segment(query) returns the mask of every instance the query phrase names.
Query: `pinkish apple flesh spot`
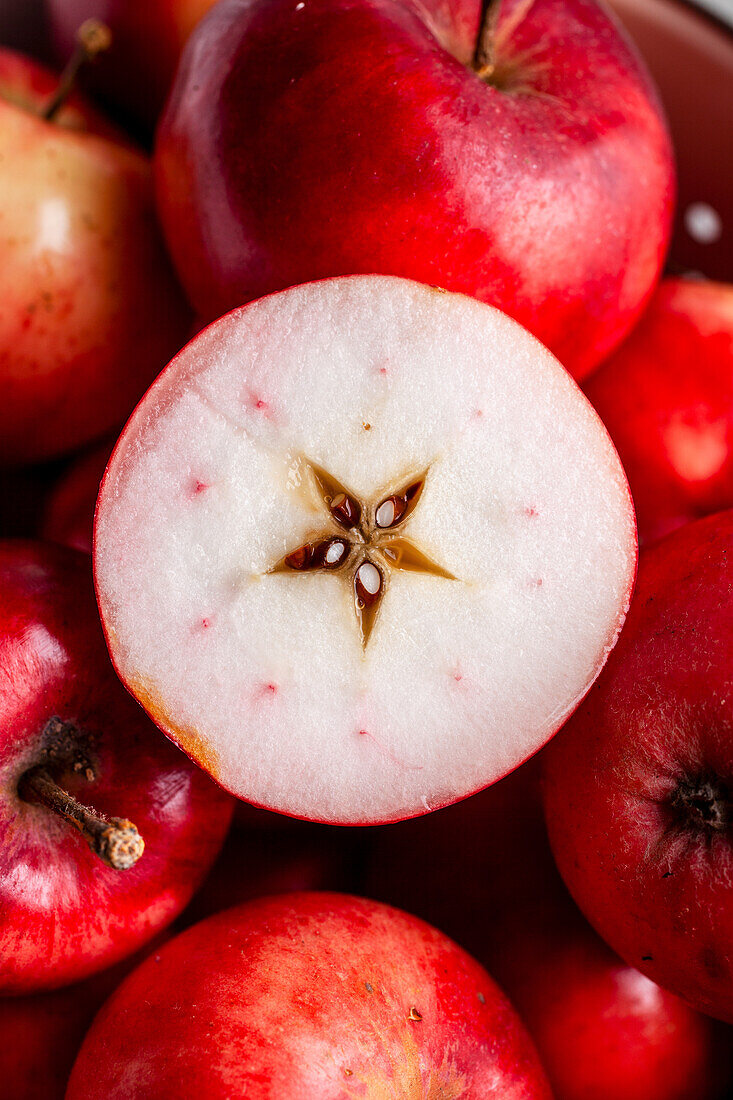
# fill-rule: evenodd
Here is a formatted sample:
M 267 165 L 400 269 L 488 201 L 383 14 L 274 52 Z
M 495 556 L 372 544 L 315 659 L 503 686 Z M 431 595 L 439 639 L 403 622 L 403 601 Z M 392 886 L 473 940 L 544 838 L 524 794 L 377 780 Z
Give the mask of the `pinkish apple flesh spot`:
M 108 469 L 97 513 L 95 566 L 101 615 L 118 672 L 159 724 L 229 790 L 250 801 L 299 816 L 345 824 L 394 820 L 450 803 L 502 777 L 551 737 L 599 672 L 623 622 L 637 561 L 634 522 L 626 481 L 607 434 L 580 391 L 547 350 L 502 313 L 470 299 L 389 277 L 358 276 L 295 288 L 237 310 L 201 333 L 162 374 L 129 422 Z M 209 487 L 191 509 L 173 487 L 203 470 Z M 278 413 L 271 419 L 240 396 L 265 394 Z M 216 630 L 190 631 L 195 615 L 216 622 Z M 278 685 L 277 705 L 261 706 L 267 684 Z M 388 361 L 390 384 L 386 389 L 378 367 Z M 526 517 L 539 500 L 542 522 Z

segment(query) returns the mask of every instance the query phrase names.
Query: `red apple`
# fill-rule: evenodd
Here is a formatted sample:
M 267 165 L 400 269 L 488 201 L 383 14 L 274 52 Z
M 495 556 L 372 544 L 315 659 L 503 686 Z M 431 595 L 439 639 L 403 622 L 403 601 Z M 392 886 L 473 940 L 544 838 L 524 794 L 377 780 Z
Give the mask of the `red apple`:
M 208 870 L 221 846 L 231 815 L 231 802 L 159 734 L 118 682 L 110 663 L 101 633 L 93 595 L 88 557 L 66 548 L 23 542 L 0 543 L 0 730 L 0 828 L 4 840 L 0 857 L 0 992 L 13 994 L 51 988 L 76 981 L 131 954 L 179 914 Z
M 584 375 L 624 336 L 638 315 L 659 274 L 668 238 L 673 188 L 670 145 L 654 91 L 633 50 L 595 0 L 510 0 L 487 6 L 487 37 L 480 37 L 481 0 L 465 0 L 450 6 L 435 0 L 310 0 L 302 6 L 289 0 L 222 0 L 195 31 L 185 52 L 158 134 L 156 161 L 159 207 L 173 257 L 193 306 L 208 319 L 268 292 L 325 276 L 375 272 L 400 275 L 469 294 L 500 307 L 540 338 L 578 379 Z
M 59 61 L 65 61 L 73 50 L 77 29 L 86 19 L 94 17 L 103 20 L 112 32 L 112 46 L 104 58 L 84 75 L 84 83 L 147 127 L 155 122 L 170 87 L 181 50 L 194 26 L 213 4 L 215 0 L 45 0 L 53 41 Z
M 733 506 L 733 286 L 695 280 L 669 279 L 660 286 L 637 327 L 621 347 L 589 380 L 585 390 L 610 432 L 624 464 L 636 506 L 640 540 L 649 543 L 687 522 Z
M 113 130 L 76 99 L 49 122 L 42 117 L 57 87 L 58 78 L 25 57 L 0 50 L 0 243 L 4 258 L 0 275 L 0 382 L 3 398 L 0 408 L 0 463 L 23 462 L 57 455 L 100 436 L 123 421 L 152 379 L 183 341 L 190 323 L 161 243 L 155 221 L 149 163 L 141 154 L 111 136 Z
M 94 512 L 100 484 L 113 447 L 109 441 L 105 441 L 77 458 L 65 471 L 47 497 L 41 528 L 42 537 L 91 553 Z
M 546 807 L 550 836 L 560 871 L 582 910 L 612 947 L 632 965 L 700 1010 L 733 1022 L 733 572 L 733 512 L 728 511 L 680 529 L 642 555 L 637 589 L 624 631 L 599 681 L 546 754 Z
M 549 1100 L 549 1091 L 530 1042 L 508 1001 L 481 967 L 440 932 L 412 917 L 374 902 L 332 894 L 295 894 L 249 903 L 202 922 L 175 939 L 127 979 L 98 1016 L 82 1048 L 70 1081 L 67 1100 L 179 1100 L 183 1080 L 188 1093 L 204 1100 L 246 1095 L 249 1100 L 277 1100 L 422 1097 L 470 1100 Z

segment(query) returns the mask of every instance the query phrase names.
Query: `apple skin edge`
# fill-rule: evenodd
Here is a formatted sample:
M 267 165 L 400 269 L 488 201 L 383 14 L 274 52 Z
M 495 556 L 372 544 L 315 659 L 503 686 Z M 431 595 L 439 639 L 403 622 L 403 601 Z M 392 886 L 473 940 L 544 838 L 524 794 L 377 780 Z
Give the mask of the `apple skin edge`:
M 642 554 L 636 593 L 621 637 L 594 689 L 545 752 L 545 805 L 550 838 L 558 867 L 577 903 L 605 940 L 629 963 L 700 1011 L 733 1023 L 733 843 L 733 768 L 732 715 L 733 625 L 730 614 L 733 550 L 733 512 L 727 511 L 681 528 Z
M 4 838 L 0 870 L 0 992 L 17 994 L 52 988 L 77 981 L 130 955 L 179 914 L 215 859 L 229 826 L 233 804 L 210 780 L 162 737 L 119 683 L 109 662 L 94 601 L 88 556 L 50 543 L 0 542 L 0 663 L 5 678 L 0 700 L 0 826 Z M 22 800 L 17 789 L 22 775 L 58 753 L 62 785 L 84 803 L 107 815 L 131 818 L 144 838 L 146 850 L 134 868 L 119 872 L 104 865 L 74 828 L 43 806 Z M 75 771 L 77 758 L 91 761 L 92 775 L 86 778 Z M 74 728 L 68 739 L 53 732 L 58 719 Z
M 653 87 L 623 35 L 592 0 L 512 0 L 502 5 L 494 88 L 471 69 L 479 5 L 418 5 L 399 0 L 368 0 L 352 3 L 223 0 L 189 38 L 157 135 L 155 162 L 159 210 L 175 265 L 193 306 L 209 319 L 272 291 L 333 275 L 377 272 L 402 276 L 468 294 L 498 306 L 541 339 L 577 379 L 585 375 L 621 340 L 639 314 L 659 275 L 669 235 L 674 186 L 670 143 Z

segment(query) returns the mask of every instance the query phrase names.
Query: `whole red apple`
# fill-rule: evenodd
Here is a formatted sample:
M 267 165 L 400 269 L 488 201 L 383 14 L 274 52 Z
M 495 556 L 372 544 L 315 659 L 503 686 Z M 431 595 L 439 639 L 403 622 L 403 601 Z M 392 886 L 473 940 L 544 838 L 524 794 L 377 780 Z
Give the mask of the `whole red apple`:
M 546 810 L 551 842 L 560 871 L 580 907 L 602 935 L 625 960 L 702 1011 L 733 1022 L 733 604 L 733 512 L 728 511 L 683 527 L 643 554 L 636 593 L 621 637 L 599 681 L 546 753 Z
M 245 1096 L 250 1100 L 348 1099 L 359 1097 L 439 1097 L 466 1100 L 549 1100 L 549 1091 L 530 1041 L 505 996 L 475 961 L 441 933 L 413 917 L 374 902 L 335 894 L 293 894 L 249 903 L 203 921 L 175 939 L 129 977 L 97 1017 L 79 1055 L 68 1087 L 68 1100 L 148 1100 L 179 1100 L 183 1080 L 189 1095 L 205 1100 Z
M 659 287 L 637 327 L 612 357 L 589 379 L 585 391 L 609 430 L 626 470 L 636 507 L 640 539 L 647 544 L 687 522 L 733 506 L 733 286 L 698 280 L 668 279 Z
M 0 50 L 0 245 L 4 257 L 0 277 L 0 388 L 0 463 L 18 463 L 58 455 L 100 436 L 123 421 L 151 381 L 184 340 L 190 322 L 161 243 L 155 219 L 150 169 L 146 158 L 112 135 L 112 129 L 76 99 L 49 120 L 44 119 L 59 79 L 27 58 Z
M 131 954 L 179 914 L 217 856 L 230 819 L 232 802 L 157 731 L 116 679 L 104 644 L 94 601 L 88 556 L 49 544 L 10 541 L 0 544 L 0 825 L 3 841 L 0 857 L 0 992 L 13 994 L 51 988 L 76 981 Z
M 112 32 L 112 46 L 102 61 L 84 74 L 84 83 L 139 122 L 149 126 L 154 123 L 168 93 L 181 50 L 194 26 L 212 5 L 215 0 L 45 0 L 53 42 L 58 58 L 63 62 L 73 51 L 77 30 L 86 19 L 94 17 L 103 20 Z
M 654 92 L 633 50 L 595 0 L 511 0 L 489 5 L 483 30 L 480 0 L 468 0 L 451 7 L 433 0 L 307 0 L 222 0 L 194 32 L 184 53 L 157 139 L 156 164 L 159 208 L 177 269 L 194 307 L 208 319 L 269 292 L 325 276 L 375 272 L 400 275 L 469 294 L 500 307 L 540 338 L 578 379 L 588 373 L 631 327 L 659 274 L 668 238 L 673 188 L 670 145 Z

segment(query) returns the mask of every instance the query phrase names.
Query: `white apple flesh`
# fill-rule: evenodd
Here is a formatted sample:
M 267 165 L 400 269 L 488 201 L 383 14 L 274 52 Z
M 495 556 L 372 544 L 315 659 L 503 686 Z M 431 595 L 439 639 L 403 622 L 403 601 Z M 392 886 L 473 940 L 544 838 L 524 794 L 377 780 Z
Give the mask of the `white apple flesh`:
M 187 346 L 156 381 L 125 428 L 101 488 L 95 528 L 95 572 L 102 620 L 117 672 L 160 727 L 226 789 L 257 805 L 318 821 L 359 824 L 403 819 L 455 801 L 501 778 L 544 744 L 573 710 L 600 671 L 623 623 L 635 574 L 637 533 L 626 478 L 606 431 L 580 390 L 548 351 L 516 323 L 487 305 L 396 278 L 360 275 L 301 286 L 252 303 L 214 323 Z

